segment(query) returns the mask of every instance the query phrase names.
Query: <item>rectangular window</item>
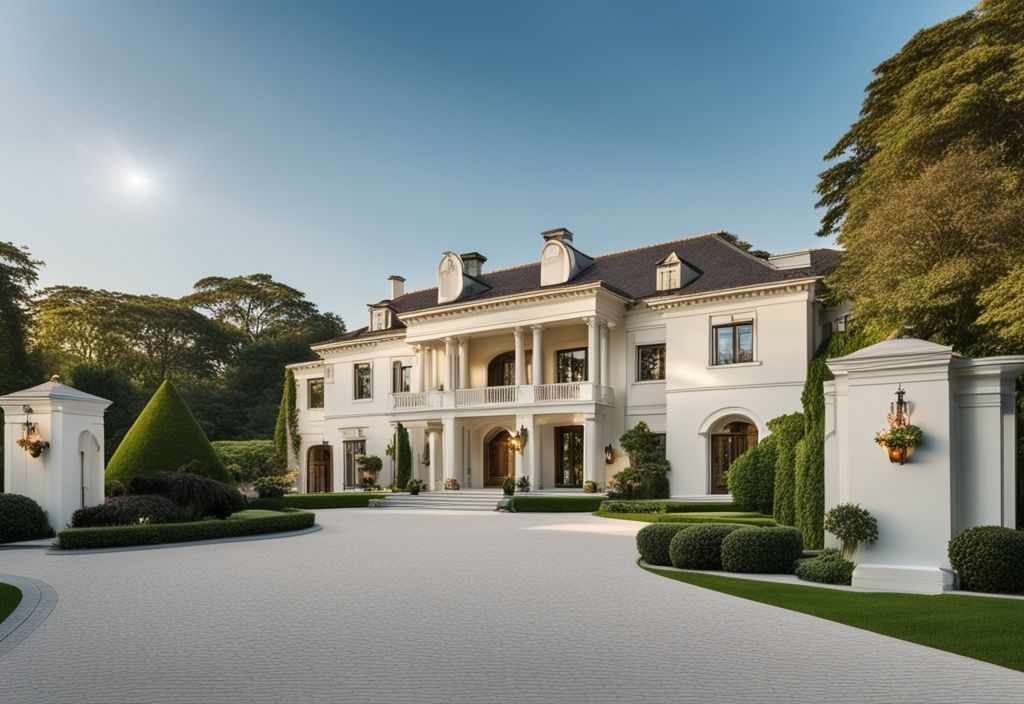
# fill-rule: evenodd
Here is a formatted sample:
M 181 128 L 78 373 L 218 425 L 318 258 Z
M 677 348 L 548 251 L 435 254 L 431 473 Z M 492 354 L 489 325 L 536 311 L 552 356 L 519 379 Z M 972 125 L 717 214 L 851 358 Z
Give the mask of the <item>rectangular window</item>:
M 556 383 L 563 383 L 587 381 L 588 365 L 587 352 L 586 347 L 568 350 L 561 350 L 556 353 Z
M 753 322 L 744 322 L 725 325 L 715 326 L 713 330 L 714 350 L 714 365 L 724 365 L 750 362 L 754 361 L 753 348 Z
M 307 390 L 308 394 L 308 409 L 320 409 L 324 408 L 324 378 L 315 378 L 308 380 Z
M 653 433 L 656 443 L 656 452 L 659 459 L 667 459 L 667 435 L 664 433 Z
M 665 379 L 666 344 L 643 345 L 637 346 L 636 365 L 637 363 L 636 381 L 653 381 Z
M 404 393 L 411 391 L 411 366 L 403 365 L 401 361 L 396 361 L 393 365 L 393 377 L 392 384 L 394 393 Z
M 359 400 L 368 399 L 372 399 L 372 375 L 370 363 L 356 363 L 353 368 L 354 370 L 354 399 Z

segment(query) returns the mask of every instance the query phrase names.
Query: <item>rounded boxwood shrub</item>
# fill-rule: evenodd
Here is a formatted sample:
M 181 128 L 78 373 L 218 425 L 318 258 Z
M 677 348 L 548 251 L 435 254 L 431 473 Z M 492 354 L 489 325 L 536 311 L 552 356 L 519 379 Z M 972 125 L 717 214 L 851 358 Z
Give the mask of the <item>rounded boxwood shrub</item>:
M 156 495 L 129 495 L 109 498 L 101 505 L 82 508 L 73 513 L 71 524 L 73 528 L 128 525 L 177 523 L 185 520 L 186 516 L 182 508 L 172 501 L 164 497 Z
M 53 532 L 48 523 L 47 514 L 38 503 L 28 497 L 15 494 L 0 494 L 0 543 L 4 543 L 38 539 L 52 536 Z
M 682 523 L 652 523 L 641 529 L 636 536 L 637 548 L 642 560 L 647 564 L 662 566 L 671 566 L 669 547 L 672 540 L 679 531 L 689 529 L 693 525 Z
M 679 532 L 672 538 L 669 548 L 670 559 L 672 566 L 685 569 L 722 570 L 721 553 L 722 540 L 730 533 L 744 527 L 736 524 L 723 524 L 709 523 L 695 525 L 684 531 Z
M 283 511 L 285 508 L 285 503 L 283 499 L 257 498 L 251 498 L 247 500 L 246 509 L 259 509 L 277 511 Z
M 843 558 L 840 552 L 834 549 L 825 549 L 818 556 L 800 563 L 795 571 L 796 576 L 802 580 L 828 584 L 836 584 L 851 585 L 854 563 Z
M 803 548 L 802 536 L 799 530 L 789 527 L 749 527 L 731 532 L 723 539 L 721 555 L 723 569 L 730 572 L 745 573 L 792 573 L 795 561 L 801 557 Z
M 729 468 L 727 478 L 729 493 L 740 510 L 771 514 L 773 507 L 777 451 L 776 453 L 777 436 L 770 435 L 742 454 Z
M 949 541 L 948 552 L 951 565 L 959 574 L 961 588 L 971 591 L 998 593 L 1024 593 L 1024 531 L 998 526 L 982 526 L 965 530 Z

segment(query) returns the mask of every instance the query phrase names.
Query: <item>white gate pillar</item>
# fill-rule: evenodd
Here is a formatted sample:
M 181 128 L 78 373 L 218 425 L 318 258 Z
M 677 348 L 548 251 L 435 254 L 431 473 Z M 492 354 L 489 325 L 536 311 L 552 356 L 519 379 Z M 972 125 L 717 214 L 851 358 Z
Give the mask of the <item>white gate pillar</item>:
M 9 493 L 25 495 L 39 503 L 47 512 L 50 525 L 57 532 L 70 523 L 72 513 L 79 508 L 101 504 L 104 500 L 104 411 L 112 402 L 60 384 L 55 376 L 50 381 L 35 387 L 0 397 L 0 407 L 4 412 L 4 490 Z M 19 439 L 26 436 L 50 444 L 36 458 L 16 443 Z

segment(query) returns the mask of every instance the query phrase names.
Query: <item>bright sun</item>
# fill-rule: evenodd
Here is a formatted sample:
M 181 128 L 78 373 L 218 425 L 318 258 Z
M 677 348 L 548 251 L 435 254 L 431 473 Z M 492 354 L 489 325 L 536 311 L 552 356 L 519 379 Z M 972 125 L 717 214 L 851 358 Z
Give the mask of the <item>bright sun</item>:
M 135 195 L 144 196 L 150 195 L 154 192 L 156 185 L 150 174 L 138 168 L 131 168 L 125 170 L 122 174 L 121 179 L 123 188 L 127 192 Z

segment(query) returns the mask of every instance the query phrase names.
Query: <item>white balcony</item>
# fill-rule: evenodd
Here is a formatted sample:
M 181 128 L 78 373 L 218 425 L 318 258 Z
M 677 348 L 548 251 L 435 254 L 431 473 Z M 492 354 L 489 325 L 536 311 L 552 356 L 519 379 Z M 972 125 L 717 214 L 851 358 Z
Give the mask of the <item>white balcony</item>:
M 595 385 L 589 382 L 571 382 L 543 385 L 500 386 L 464 389 L 451 391 L 407 392 L 390 394 L 390 408 L 394 411 L 417 411 L 439 409 L 460 409 L 557 405 L 572 403 L 596 403 L 610 406 L 614 401 L 614 394 L 611 387 Z

